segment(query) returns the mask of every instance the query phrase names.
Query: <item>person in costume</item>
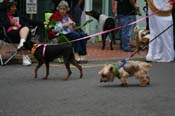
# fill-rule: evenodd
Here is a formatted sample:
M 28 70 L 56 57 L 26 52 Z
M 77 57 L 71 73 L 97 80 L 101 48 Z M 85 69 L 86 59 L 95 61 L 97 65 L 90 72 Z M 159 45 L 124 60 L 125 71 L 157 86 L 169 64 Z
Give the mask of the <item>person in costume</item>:
M 173 30 L 172 9 L 172 5 L 167 1 L 169 0 L 148 0 L 149 14 L 155 13 L 153 15 L 149 17 L 150 38 L 150 44 L 149 42 L 148 52 L 146 56 L 146 61 L 159 62 L 170 62 L 174 60 L 175 54 L 173 46 L 174 41 L 173 36 Z M 160 33 L 162 34 L 155 39 L 156 36 L 160 34 Z M 164 32 L 163 31 L 168 28 L 169 26 L 170 28 Z M 162 32 L 164 33 L 161 33 Z

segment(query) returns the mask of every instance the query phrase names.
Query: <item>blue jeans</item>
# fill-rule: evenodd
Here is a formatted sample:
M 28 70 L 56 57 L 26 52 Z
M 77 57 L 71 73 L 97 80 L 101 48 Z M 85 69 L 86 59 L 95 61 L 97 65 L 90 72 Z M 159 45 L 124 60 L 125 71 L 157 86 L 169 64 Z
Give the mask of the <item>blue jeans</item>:
M 80 55 L 86 55 L 87 53 L 86 44 L 87 46 L 87 39 L 82 40 L 76 41 L 72 43 L 74 48 L 74 51 Z M 86 36 L 86 34 L 82 31 L 73 31 L 75 32 L 71 32 L 67 34 L 64 35 L 68 38 L 69 38 L 70 42 L 71 40 L 75 40 Z
M 133 25 L 125 26 L 126 25 L 127 25 L 132 22 L 136 20 L 136 16 L 134 15 L 118 15 L 119 20 L 118 18 L 119 27 L 120 26 L 124 26 L 126 27 L 124 27 L 119 30 L 120 44 L 120 48 L 123 50 L 129 50 L 131 49 L 129 43 L 129 39 L 130 39 L 133 32 L 133 30 L 135 25 Z

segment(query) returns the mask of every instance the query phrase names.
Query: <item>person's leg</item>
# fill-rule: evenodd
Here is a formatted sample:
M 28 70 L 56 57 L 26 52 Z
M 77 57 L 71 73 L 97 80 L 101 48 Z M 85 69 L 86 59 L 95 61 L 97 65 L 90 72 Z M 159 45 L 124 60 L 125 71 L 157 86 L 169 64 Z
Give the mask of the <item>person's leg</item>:
M 20 38 L 20 42 L 17 48 L 17 49 L 21 49 L 19 48 L 23 47 L 24 41 L 25 43 L 28 38 L 29 40 L 29 33 L 30 29 L 27 27 L 22 27 L 19 32 Z M 31 65 L 32 62 L 30 58 L 27 53 L 27 51 L 24 51 L 23 54 L 23 65 L 27 65 L 25 66 L 30 65 Z
M 77 62 L 78 61 L 80 60 L 80 56 L 79 56 L 81 52 L 81 46 L 79 41 L 74 41 L 76 42 L 72 42 L 72 43 L 74 50 Z M 79 33 L 75 32 L 71 32 L 65 35 L 71 42 L 71 40 L 75 40 L 81 37 Z
M 65 35 L 68 39 L 69 38 L 70 41 L 73 40 L 79 39 L 81 36 L 79 33 L 75 32 L 71 32 Z M 79 52 L 77 53 L 81 52 L 81 46 L 79 41 L 74 41 L 76 42 L 72 42 L 73 46 L 75 50 L 75 52 Z
M 80 55 L 80 59 L 81 61 L 85 62 L 89 61 L 87 59 L 87 49 L 86 44 L 87 46 L 87 40 L 81 40 L 81 45 L 82 51 Z
M 121 15 L 119 19 L 119 23 L 120 25 L 118 26 L 125 26 L 121 28 L 120 31 L 120 40 L 121 44 L 120 45 L 122 46 L 120 46 L 122 50 L 126 51 L 130 51 L 131 49 L 129 45 L 129 35 L 128 37 L 129 33 L 128 35 L 129 31 L 129 28 L 131 27 L 127 26 L 129 23 L 128 16 Z
M 134 29 L 136 25 L 137 24 L 133 24 L 128 27 L 129 28 L 128 37 L 131 39 L 129 40 L 133 40 L 134 36 Z M 129 15 L 128 21 L 129 19 L 129 23 L 131 23 L 135 21 L 136 21 L 136 16 L 134 15 L 130 16 Z
M 87 40 L 81 40 L 80 44 L 81 43 L 82 52 L 81 55 L 87 55 L 87 49 L 86 44 L 87 46 Z
M 21 32 L 22 36 L 20 36 L 20 30 L 13 30 L 7 33 L 9 37 L 10 39 L 11 37 L 11 41 L 16 44 L 16 43 L 20 43 L 19 44 L 17 48 L 18 49 L 20 49 L 23 45 L 23 43 L 30 37 L 28 36 L 23 36 L 26 35 L 22 33 Z M 31 61 L 29 57 L 30 56 L 28 56 L 26 51 L 23 51 L 23 56 L 22 54 L 23 62 L 22 60 L 23 64 L 24 65 L 31 65 Z M 24 39 L 26 40 L 19 39 L 22 37 L 26 38 Z
M 87 62 L 87 39 L 84 39 L 79 41 L 81 46 L 80 58 L 82 60 L 80 61 Z M 87 34 L 85 34 L 83 30 L 79 30 L 78 32 L 81 36 L 81 38 L 87 36 Z
M 19 48 L 23 47 L 24 41 L 25 43 L 28 38 L 29 40 L 29 33 L 30 29 L 27 27 L 22 27 L 19 32 L 20 38 L 20 42 L 17 48 L 17 49 L 21 49 Z M 32 62 L 30 58 L 27 53 L 27 51 L 24 51 L 23 54 L 23 65 L 27 65 L 25 66 L 30 65 L 31 65 Z
M 28 27 L 22 27 L 19 32 L 20 38 L 20 42 L 17 48 L 17 49 L 21 49 L 19 48 L 23 47 L 23 43 L 27 40 L 29 34 L 29 30 L 30 31 Z
M 79 55 L 87 55 L 86 47 L 87 43 L 87 39 L 84 39 L 79 41 L 81 46 L 81 54 Z M 83 30 L 79 30 L 78 32 L 80 36 L 80 38 L 82 38 L 88 35 L 86 34 L 85 34 Z

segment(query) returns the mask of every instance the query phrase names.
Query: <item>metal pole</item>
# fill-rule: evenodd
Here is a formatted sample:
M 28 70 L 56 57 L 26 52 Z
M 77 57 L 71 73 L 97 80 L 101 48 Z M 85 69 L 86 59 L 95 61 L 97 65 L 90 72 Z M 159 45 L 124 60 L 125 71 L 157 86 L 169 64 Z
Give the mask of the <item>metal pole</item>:
M 33 14 L 30 14 L 30 18 L 32 21 L 33 17 Z

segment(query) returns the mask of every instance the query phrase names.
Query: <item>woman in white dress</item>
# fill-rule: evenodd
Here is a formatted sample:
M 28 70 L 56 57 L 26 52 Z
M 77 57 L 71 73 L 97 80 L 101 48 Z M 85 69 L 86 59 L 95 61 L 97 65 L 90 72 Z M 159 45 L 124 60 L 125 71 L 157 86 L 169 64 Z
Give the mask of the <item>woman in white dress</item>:
M 174 41 L 173 38 L 173 26 L 171 26 L 173 23 L 171 12 L 172 8 L 172 6 L 173 5 L 169 4 L 168 0 L 148 0 L 149 12 L 150 13 L 154 13 L 154 15 L 150 16 L 149 19 L 150 37 L 150 42 L 148 52 L 146 56 L 146 60 L 148 61 L 157 62 L 170 62 L 174 60 L 175 54 L 173 46 Z M 167 28 L 169 27 L 170 26 L 172 27 L 155 39 L 154 38 L 163 31 Z

